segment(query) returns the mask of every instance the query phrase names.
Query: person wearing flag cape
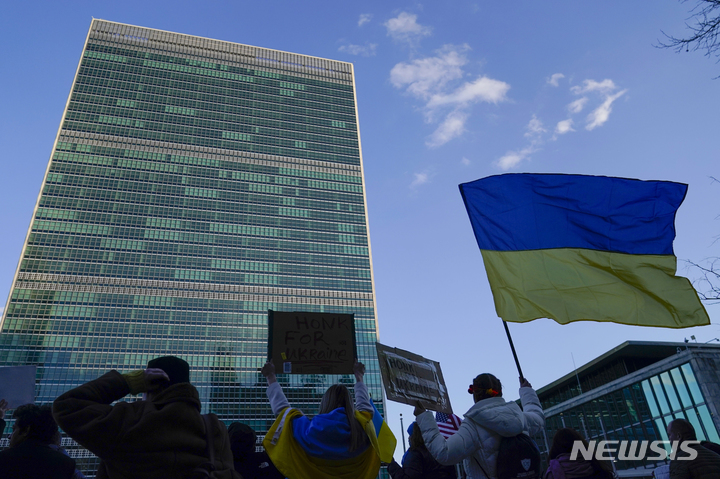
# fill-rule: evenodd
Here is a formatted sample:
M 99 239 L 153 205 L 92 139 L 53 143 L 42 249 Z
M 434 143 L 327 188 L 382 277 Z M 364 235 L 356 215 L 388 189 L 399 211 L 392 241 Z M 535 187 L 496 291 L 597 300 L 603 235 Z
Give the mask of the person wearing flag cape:
M 267 393 L 273 412 L 278 416 L 263 441 L 263 445 L 272 461 L 281 473 L 294 479 L 374 479 L 378 474 L 381 462 L 391 463 L 396 443 L 396 439 L 371 400 L 363 379 L 365 371 L 364 365 L 356 361 L 353 368 L 356 381 L 354 388 L 355 400 L 354 406 L 348 388 L 343 385 L 333 385 L 325 392 L 320 405 L 319 414 L 311 419 L 298 410 L 291 407 L 276 378 L 273 362 L 268 360 L 261 371 L 268 381 Z

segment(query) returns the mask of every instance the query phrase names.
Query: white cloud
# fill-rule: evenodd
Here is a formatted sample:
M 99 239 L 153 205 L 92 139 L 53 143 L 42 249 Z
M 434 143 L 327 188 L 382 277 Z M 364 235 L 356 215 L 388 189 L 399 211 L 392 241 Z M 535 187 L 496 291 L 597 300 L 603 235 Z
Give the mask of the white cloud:
M 538 136 L 547 131 L 544 127 L 542 122 L 534 115 L 526 127 L 527 132 L 523 135 L 529 138 Z
M 361 14 L 358 21 L 358 26 L 361 26 L 369 22 L 372 18 L 372 14 Z
M 479 101 L 483 101 L 495 104 L 506 99 L 506 93 L 510 89 L 510 85 L 504 82 L 483 76 L 472 82 L 466 82 L 455 90 L 449 93 L 440 93 L 433 95 L 427 105 L 430 109 L 443 105 L 454 104 L 465 105 Z
M 401 88 L 407 85 L 408 92 L 423 99 L 428 99 L 432 93 L 442 90 L 448 82 L 462 77 L 463 73 L 462 66 L 468 62 L 463 53 L 469 48 L 465 45 L 458 47 L 447 45 L 436 51 L 437 56 L 414 60 L 409 63 L 402 62 L 395 65 L 390 72 L 390 81 L 396 88 Z
M 532 145 L 531 145 L 519 151 L 512 151 L 508 152 L 495 163 L 501 169 L 505 171 L 515 167 L 525 160 L 530 158 L 530 155 L 536 151 L 536 148 Z
M 572 92 L 576 94 L 583 94 L 588 92 L 592 92 L 609 93 L 617 88 L 613 81 L 609 79 L 605 79 L 601 83 L 591 79 L 587 79 L 583 81 L 583 86 L 573 86 L 571 89 Z
M 612 103 L 621 96 L 627 92 L 627 90 L 623 90 L 613 95 L 606 96 L 605 100 L 601 105 L 588 115 L 587 120 L 586 130 L 590 131 L 599 126 L 601 126 L 607 121 L 612 110 Z
M 437 147 L 461 135 L 465 130 L 465 124 L 469 116 L 467 113 L 456 110 L 446 116 L 445 120 L 441 124 L 432 134 L 425 144 L 430 147 Z
M 565 75 L 561 73 L 556 73 L 551 76 L 551 77 L 547 79 L 547 83 L 551 85 L 556 87 L 559 86 L 559 80 L 566 77 L 565 76 Z
M 377 44 L 356 45 L 350 44 L 339 47 L 339 51 L 351 54 L 352 55 L 358 55 L 368 57 L 376 55 Z
M 571 119 L 567 119 L 557 123 L 555 130 L 555 134 L 561 135 L 572 131 L 576 131 L 572 128 L 573 124 L 573 120 Z
M 402 12 L 395 18 L 393 18 L 384 23 L 387 30 L 387 35 L 397 41 L 410 43 L 412 45 L 419 41 L 422 37 L 430 35 L 432 31 L 431 27 L 424 26 L 417 23 L 417 15 Z
M 410 185 L 411 188 L 414 188 L 420 186 L 429 182 L 430 178 L 429 174 L 427 172 L 423 172 L 421 173 L 415 173 L 413 174 L 414 178 L 411 184 Z
M 464 157 L 461 160 L 461 164 L 465 166 L 469 166 L 471 163 L 471 162 L 468 158 Z
M 462 134 L 465 130 L 464 126 L 469 116 L 469 111 L 472 105 L 479 102 L 498 103 L 507 100 L 507 92 L 510 88 L 509 84 L 483 75 L 471 81 L 466 81 L 458 85 L 456 81 L 462 79 L 464 75 L 463 67 L 468 61 L 464 53 L 470 49 L 467 45 L 446 45 L 435 52 L 435 56 L 395 64 L 390 73 L 390 82 L 397 88 L 404 88 L 408 93 L 425 102 L 423 110 L 427 122 L 434 123 L 444 116 L 444 120 L 427 141 L 428 146 L 437 147 Z
M 588 100 L 587 96 L 576 100 L 568 104 L 567 108 L 570 113 L 579 113 L 584 107 Z

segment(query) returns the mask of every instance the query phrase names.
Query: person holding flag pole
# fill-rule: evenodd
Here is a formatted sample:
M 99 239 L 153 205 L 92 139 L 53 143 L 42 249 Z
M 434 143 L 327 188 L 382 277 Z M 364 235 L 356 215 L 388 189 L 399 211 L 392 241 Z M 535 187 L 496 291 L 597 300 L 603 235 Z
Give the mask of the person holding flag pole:
M 418 402 L 415 408 L 414 413 L 427 449 L 440 464 L 452 465 L 463 461 L 465 470 L 470 479 L 496 478 L 498 455 L 502 438 L 511 438 L 522 434 L 531 435 L 540 431 L 544 426 L 544 416 L 539 399 L 528 381 L 523 378 L 520 383 L 520 397 L 522 404 L 522 411 L 515 401 L 505 401 L 502 397 L 502 384 L 494 375 L 486 373 L 476 376 L 467 391 L 472 394 L 475 403 L 467 412 L 456 433 L 446 439 L 440 431 L 433 415 Z

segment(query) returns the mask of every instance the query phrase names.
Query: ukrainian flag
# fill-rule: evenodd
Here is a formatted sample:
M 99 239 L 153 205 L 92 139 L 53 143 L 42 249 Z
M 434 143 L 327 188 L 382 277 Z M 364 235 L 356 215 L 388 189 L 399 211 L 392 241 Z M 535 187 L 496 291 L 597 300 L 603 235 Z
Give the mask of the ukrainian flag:
M 611 322 L 633 325 L 681 328 L 710 324 L 710 320 L 693 287 L 686 278 L 675 276 L 677 261 L 671 246 L 675 236 L 674 217 L 687 192 L 687 185 L 664 181 L 645 181 L 610 177 L 546 174 L 504 174 L 485 178 L 459 185 L 483 259 L 493 294 L 497 313 L 504 321 L 525 322 L 540 318 L 550 318 L 562 324 L 580 320 Z
M 355 418 L 362 426 L 369 440 L 366 448 L 351 452 L 347 450 L 350 435 L 350 431 L 344 409 L 339 408 L 326 414 L 319 414 L 311 420 L 294 408 L 286 408 L 280 413 L 264 439 L 263 445 L 276 468 L 288 478 L 297 479 L 373 479 L 377 477 L 381 462 L 391 463 L 397 440 L 373 404 L 374 412 L 355 411 Z

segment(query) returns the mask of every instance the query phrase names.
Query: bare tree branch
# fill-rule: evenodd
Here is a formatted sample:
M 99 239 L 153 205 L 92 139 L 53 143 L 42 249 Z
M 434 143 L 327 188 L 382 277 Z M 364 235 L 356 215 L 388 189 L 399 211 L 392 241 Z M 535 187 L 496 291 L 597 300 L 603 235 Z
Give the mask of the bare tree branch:
M 720 257 L 708 258 L 706 266 L 701 265 L 691 261 L 685 260 L 689 268 L 699 273 L 700 278 L 693 281 L 693 285 L 697 291 L 699 296 L 702 301 L 710 302 L 712 304 L 716 302 L 720 302 Z
M 697 4 L 690 11 L 691 15 L 686 23 L 687 28 L 690 30 L 691 34 L 686 37 L 678 37 L 662 32 L 665 37 L 665 41 L 658 41 L 657 47 L 673 49 L 677 52 L 690 51 L 705 50 L 704 55 L 708 57 L 717 57 L 716 62 L 720 62 L 720 0 L 696 0 Z M 684 3 L 688 0 L 682 0 Z

